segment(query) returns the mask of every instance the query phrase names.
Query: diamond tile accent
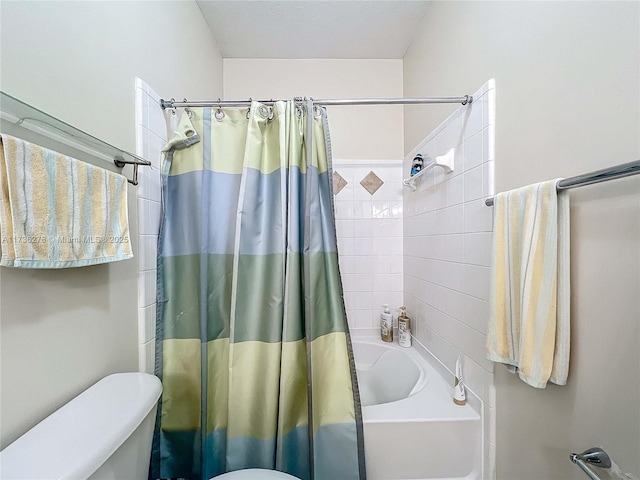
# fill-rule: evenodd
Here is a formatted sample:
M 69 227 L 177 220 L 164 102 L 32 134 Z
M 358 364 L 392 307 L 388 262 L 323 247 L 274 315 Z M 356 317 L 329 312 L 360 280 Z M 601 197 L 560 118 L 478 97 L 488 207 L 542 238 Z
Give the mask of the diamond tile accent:
M 336 195 L 346 186 L 348 182 L 337 172 L 333 171 L 333 191 L 334 195 Z
M 361 180 L 360 184 L 372 195 L 382 186 L 384 182 L 372 171 L 371 171 Z

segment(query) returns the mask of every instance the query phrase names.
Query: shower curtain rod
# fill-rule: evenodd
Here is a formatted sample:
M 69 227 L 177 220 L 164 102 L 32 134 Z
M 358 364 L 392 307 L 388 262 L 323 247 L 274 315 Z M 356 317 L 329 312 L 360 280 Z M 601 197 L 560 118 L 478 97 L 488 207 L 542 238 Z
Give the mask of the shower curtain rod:
M 406 98 L 371 98 L 349 99 L 314 99 L 310 98 L 314 105 L 323 106 L 377 105 L 395 105 L 418 104 L 436 104 L 459 103 L 463 106 L 473 102 L 473 98 L 470 94 L 459 97 Z M 253 100 L 223 100 L 219 99 L 216 101 L 189 101 L 185 99 L 182 101 L 177 101 L 173 98 L 169 100 L 160 99 L 160 103 L 162 109 L 184 107 L 236 107 L 249 106 Z M 270 105 L 282 100 L 256 100 L 257 102 Z M 302 102 L 307 100 L 301 97 L 294 97 L 295 102 Z

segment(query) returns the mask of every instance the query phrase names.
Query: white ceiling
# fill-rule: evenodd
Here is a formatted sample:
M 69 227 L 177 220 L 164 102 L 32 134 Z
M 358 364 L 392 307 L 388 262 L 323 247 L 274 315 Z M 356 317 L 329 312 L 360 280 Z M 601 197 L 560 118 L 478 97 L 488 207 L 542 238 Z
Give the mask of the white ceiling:
M 403 58 L 425 14 L 428 2 L 423 0 L 284 0 L 196 0 L 199 7 L 217 42 L 223 57 L 240 58 Z

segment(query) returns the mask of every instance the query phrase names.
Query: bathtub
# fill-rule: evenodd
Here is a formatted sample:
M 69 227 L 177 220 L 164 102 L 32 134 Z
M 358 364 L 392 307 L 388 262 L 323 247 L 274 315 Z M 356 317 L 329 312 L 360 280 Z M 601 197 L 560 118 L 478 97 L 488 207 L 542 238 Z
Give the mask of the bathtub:
M 371 332 L 362 333 L 352 330 L 352 341 L 362 405 L 364 430 L 367 476 L 369 480 L 433 479 L 459 479 L 476 480 L 482 478 L 482 417 L 468 404 L 464 406 L 456 406 L 452 399 L 453 388 L 426 359 L 430 357 L 427 351 L 419 352 L 416 347 L 407 349 L 381 341 L 379 337 Z

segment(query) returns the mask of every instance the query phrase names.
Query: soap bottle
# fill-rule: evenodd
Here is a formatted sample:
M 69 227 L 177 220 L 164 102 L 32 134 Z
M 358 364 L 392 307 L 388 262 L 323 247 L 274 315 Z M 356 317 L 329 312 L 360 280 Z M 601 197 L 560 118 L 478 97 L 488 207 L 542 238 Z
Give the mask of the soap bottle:
M 459 356 L 456 362 L 456 368 L 454 388 L 454 394 L 453 399 L 455 404 L 462 406 L 466 404 L 466 395 L 464 382 L 462 376 L 462 371 L 461 360 Z
M 406 309 L 404 306 L 399 308 L 401 312 L 398 318 L 399 346 L 403 347 L 408 348 L 412 346 L 411 327 L 411 322 L 409 318 L 406 313 Z
M 383 305 L 384 310 L 381 316 L 381 339 L 386 342 L 393 342 L 393 318 L 387 303 Z
M 422 155 L 422 154 L 418 153 L 414 158 L 412 164 L 411 170 L 410 172 L 410 176 L 413 176 L 417 174 L 422 170 L 424 162 Z

